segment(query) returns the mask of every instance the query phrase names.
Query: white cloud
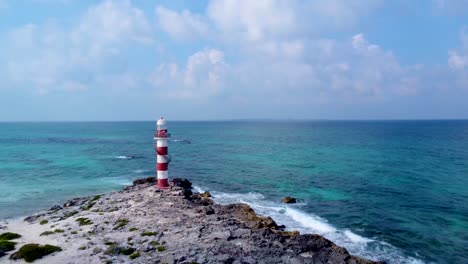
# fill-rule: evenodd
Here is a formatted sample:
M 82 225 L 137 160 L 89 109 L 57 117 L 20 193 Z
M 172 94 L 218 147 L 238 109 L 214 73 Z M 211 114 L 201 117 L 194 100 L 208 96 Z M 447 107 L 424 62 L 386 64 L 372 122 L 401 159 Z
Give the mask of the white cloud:
M 279 1 L 269 0 L 252 1 L 240 0 L 221 0 L 217 1 L 211 1 L 208 7 L 208 15 L 215 23 L 220 30 L 228 35 L 234 34 L 233 37 L 238 37 L 235 35 L 241 35 L 249 40 L 255 41 L 264 40 L 274 36 L 289 35 L 295 32 L 300 23 L 296 14 L 298 2 L 294 0 L 290 1 L 278 0 Z
M 457 81 L 463 86 L 468 86 L 468 27 L 464 27 L 460 32 L 460 46 L 458 49 L 449 51 L 448 61 L 448 65 L 452 71 L 456 72 Z
M 167 91 L 170 96 L 174 98 L 187 99 L 201 99 L 220 94 L 225 84 L 229 66 L 226 62 L 222 51 L 214 49 L 206 49 L 195 53 L 188 58 L 186 64 L 182 67 L 174 63 L 164 64 L 160 65 L 151 75 L 150 80 L 153 86 Z
M 207 36 L 209 30 L 209 26 L 205 20 L 201 15 L 194 14 L 187 10 L 183 10 L 181 13 L 165 8 L 159 5 L 156 9 L 156 13 L 158 21 L 158 26 L 164 31 L 169 34 L 174 38 L 180 40 L 186 40 L 193 39 L 197 37 L 202 37 Z
M 116 1 L 106 0 L 99 4 L 90 7 L 75 26 L 68 30 L 61 27 L 58 21 L 50 20 L 41 25 L 35 24 L 28 24 L 10 31 L 4 42 L 3 56 L 7 58 L 4 64 L 9 78 L 13 85 L 32 88 L 40 93 L 47 93 L 54 90 L 73 91 L 83 91 L 96 86 L 106 87 L 110 86 L 98 81 L 108 74 L 122 75 L 129 74 L 126 65 L 125 55 L 122 51 L 129 45 L 145 45 L 152 42 L 153 37 L 151 27 L 144 13 L 139 9 L 132 6 L 130 1 Z M 134 86 L 131 82 L 127 81 L 119 84 Z M 119 73 L 114 73 L 117 68 Z

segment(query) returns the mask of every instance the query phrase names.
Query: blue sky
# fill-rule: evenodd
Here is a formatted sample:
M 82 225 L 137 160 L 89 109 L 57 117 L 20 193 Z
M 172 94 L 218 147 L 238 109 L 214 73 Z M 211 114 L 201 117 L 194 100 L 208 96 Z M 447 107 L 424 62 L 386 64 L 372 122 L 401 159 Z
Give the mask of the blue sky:
M 467 119 L 468 115 L 468 0 L 389 1 L 379 0 L 350 1 L 346 0 L 215 0 L 193 1 L 172 0 L 154 1 L 107 0 L 103 1 L 65 0 L 0 0 L 0 121 L 143 120 L 153 120 L 162 115 L 170 119 L 195 120 L 261 118 L 287 119 Z

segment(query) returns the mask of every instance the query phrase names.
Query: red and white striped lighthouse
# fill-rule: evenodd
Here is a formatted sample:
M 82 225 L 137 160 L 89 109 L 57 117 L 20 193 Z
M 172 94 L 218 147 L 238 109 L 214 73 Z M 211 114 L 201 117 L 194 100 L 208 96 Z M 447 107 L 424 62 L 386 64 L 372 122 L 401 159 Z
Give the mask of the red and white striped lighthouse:
M 157 163 L 157 187 L 161 189 L 166 189 L 170 188 L 168 180 L 168 165 L 171 159 L 168 153 L 168 139 L 170 135 L 167 128 L 167 122 L 163 117 L 157 121 L 157 129 L 156 133 L 154 137 L 156 141 Z

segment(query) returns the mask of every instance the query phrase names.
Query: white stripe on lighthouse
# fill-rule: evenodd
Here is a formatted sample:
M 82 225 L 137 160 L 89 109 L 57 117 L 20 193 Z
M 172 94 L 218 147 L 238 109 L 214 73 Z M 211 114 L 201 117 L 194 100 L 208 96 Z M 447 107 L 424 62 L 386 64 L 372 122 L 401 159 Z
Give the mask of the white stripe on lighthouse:
M 157 171 L 157 178 L 160 179 L 168 179 L 168 171 Z

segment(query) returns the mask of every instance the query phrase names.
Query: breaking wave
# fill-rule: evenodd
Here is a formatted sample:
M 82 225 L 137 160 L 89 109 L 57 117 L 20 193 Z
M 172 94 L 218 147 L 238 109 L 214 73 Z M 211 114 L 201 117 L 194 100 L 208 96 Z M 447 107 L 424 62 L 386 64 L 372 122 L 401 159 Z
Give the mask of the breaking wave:
M 215 201 L 220 204 L 245 203 L 252 207 L 258 214 L 272 217 L 278 224 L 287 226 L 286 230 L 298 230 L 303 234 L 308 233 L 321 235 L 332 241 L 338 245 L 346 248 L 351 254 L 374 260 L 386 261 L 388 263 L 424 263 L 423 261 L 404 255 L 401 250 L 383 241 L 364 237 L 357 234 L 348 229 L 342 229 L 335 227 L 325 219 L 313 214 L 304 212 L 298 209 L 302 205 L 288 205 L 267 200 L 264 195 L 255 192 L 245 193 L 226 193 L 214 191 L 210 191 Z M 203 193 L 204 189 L 198 186 L 194 186 L 194 191 Z

